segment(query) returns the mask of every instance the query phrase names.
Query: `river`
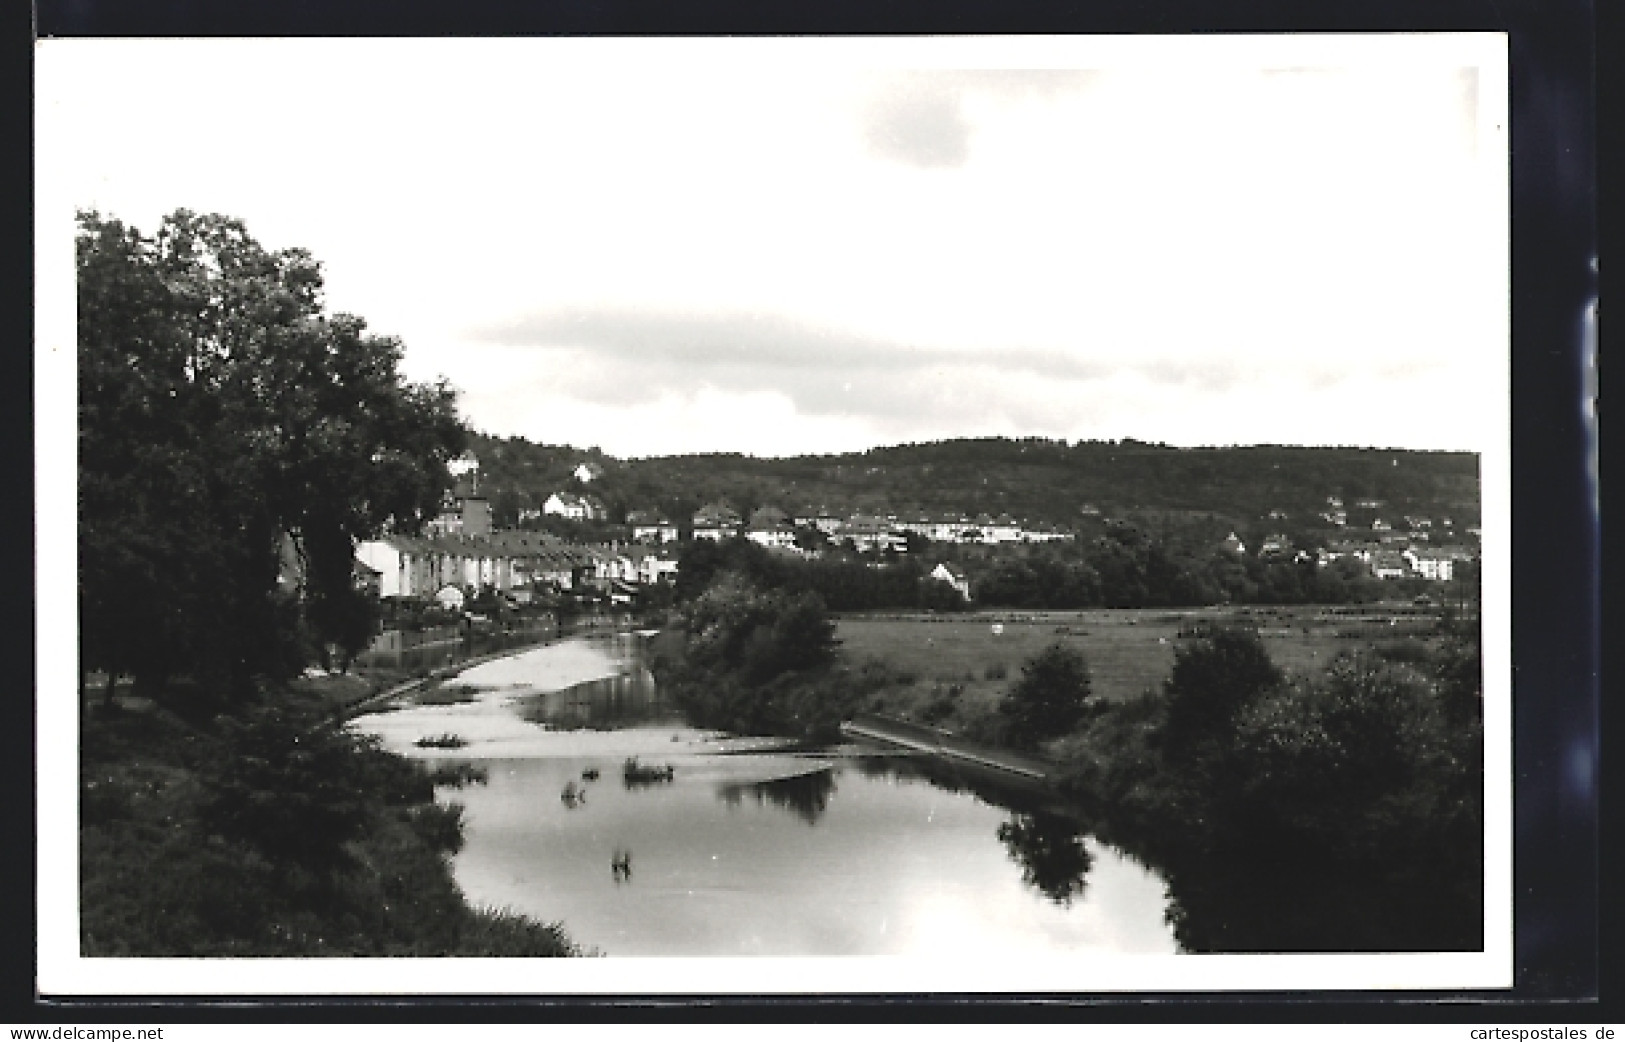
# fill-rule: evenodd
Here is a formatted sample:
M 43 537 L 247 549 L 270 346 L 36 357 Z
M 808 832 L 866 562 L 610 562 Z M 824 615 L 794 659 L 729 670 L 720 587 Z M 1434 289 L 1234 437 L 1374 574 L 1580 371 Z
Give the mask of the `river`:
M 642 665 L 640 637 L 619 634 L 572 637 L 481 665 L 353 723 L 404 756 L 473 764 L 487 771 L 486 783 L 440 789 L 439 798 L 465 805 L 466 842 L 452 864 L 458 884 L 473 903 L 509 909 L 563 925 L 574 941 L 610 956 L 849 956 L 930 954 L 949 944 L 980 958 L 1175 952 L 1165 885 L 1158 874 L 1097 839 L 1044 799 L 906 756 L 858 746 L 799 753 L 772 739 L 741 737 L 689 728 Z M 628 780 L 622 766 L 631 756 L 662 773 Z M 418 740 L 450 735 L 465 743 L 455 748 L 420 748 Z

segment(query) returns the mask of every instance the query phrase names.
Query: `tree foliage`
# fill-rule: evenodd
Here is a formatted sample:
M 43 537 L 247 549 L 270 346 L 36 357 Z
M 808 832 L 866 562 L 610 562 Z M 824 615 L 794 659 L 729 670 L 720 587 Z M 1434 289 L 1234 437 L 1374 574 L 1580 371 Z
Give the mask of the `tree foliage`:
M 1207 636 L 1175 650 L 1175 663 L 1165 684 L 1166 720 L 1162 733 L 1163 751 L 1170 760 L 1200 766 L 1225 752 L 1231 743 L 1233 723 L 1242 710 L 1268 690 L 1282 683 L 1284 675 L 1271 659 L 1255 631 L 1233 627 L 1219 627 Z
M 1093 708 L 1089 670 L 1081 652 L 1061 644 L 1052 644 L 1022 667 L 1022 676 L 999 705 L 999 713 L 1005 724 L 1005 738 L 1017 746 L 1032 748 L 1044 741 L 1069 734 L 1085 720 Z
M 816 592 L 761 588 L 739 572 L 724 572 L 702 593 L 673 615 L 669 629 L 680 639 L 681 652 L 657 655 L 653 668 L 663 687 L 670 689 L 695 723 L 743 732 L 829 739 L 849 709 L 853 696 L 850 688 L 834 670 L 837 642 L 835 628 Z
M 1483 768 L 1476 638 L 1468 631 L 1404 664 L 1343 655 L 1320 675 L 1285 679 L 1254 633 L 1221 628 L 1179 650 L 1164 690 L 1108 707 L 1069 747 L 1067 789 L 1103 811 L 1115 842 L 1163 870 L 1174 898 L 1168 915 L 1182 944 L 1194 951 L 1473 950 L 1483 941 Z
M 1038 812 L 1034 813 L 1014 813 L 998 827 L 997 834 L 1011 859 L 1021 866 L 1024 883 L 1058 905 L 1069 906 L 1084 895 L 1093 857 L 1084 841 L 1084 830 L 1078 823 L 1057 814 Z
M 462 451 L 466 437 L 450 386 L 410 384 L 398 372 L 403 349 L 397 339 L 367 335 L 362 319 L 323 312 L 321 268 L 304 249 L 266 250 L 234 219 L 180 211 L 167 218 L 153 237 L 94 213 L 81 213 L 78 234 L 79 527 L 82 656 L 87 667 L 134 675 L 139 685 L 155 687 L 177 672 L 241 693 L 256 675 L 287 675 L 304 662 L 304 637 L 354 648 L 370 627 L 353 588 L 354 543 L 392 524 L 409 530 L 434 508 L 449 480 L 444 463 Z

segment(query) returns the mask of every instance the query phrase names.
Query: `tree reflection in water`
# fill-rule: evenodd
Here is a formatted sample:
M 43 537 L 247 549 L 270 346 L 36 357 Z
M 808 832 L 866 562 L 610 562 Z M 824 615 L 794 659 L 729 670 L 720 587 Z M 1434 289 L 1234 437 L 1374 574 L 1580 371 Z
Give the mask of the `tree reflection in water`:
M 1077 822 L 1060 815 L 1040 812 L 1031 814 L 1016 813 L 998 827 L 997 834 L 1010 856 L 1022 869 L 1023 882 L 1057 904 L 1068 906 L 1085 892 L 1087 875 L 1094 860 L 1084 843 L 1084 830 Z
M 768 804 L 790 811 L 811 825 L 815 825 L 827 808 L 829 800 L 836 790 L 833 768 L 824 768 L 795 776 L 754 783 L 732 783 L 719 786 L 718 797 L 730 805 L 739 805 L 748 794 L 760 804 Z

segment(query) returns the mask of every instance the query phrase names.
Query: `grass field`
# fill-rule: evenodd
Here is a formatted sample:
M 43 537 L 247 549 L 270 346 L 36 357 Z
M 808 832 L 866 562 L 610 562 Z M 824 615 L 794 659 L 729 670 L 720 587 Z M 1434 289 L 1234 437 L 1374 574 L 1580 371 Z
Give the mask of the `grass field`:
M 891 614 L 846 615 L 838 618 L 837 635 L 848 661 L 858 666 L 872 659 L 882 661 L 897 680 L 881 692 L 878 710 L 917 719 L 934 702 L 957 705 L 956 716 L 993 706 L 1020 676 L 1022 665 L 1049 644 L 1058 643 L 1081 650 L 1090 668 L 1095 695 L 1117 701 L 1160 686 L 1171 670 L 1181 628 L 1199 621 L 1234 621 L 1256 626 L 1275 664 L 1291 674 L 1316 674 L 1342 652 L 1371 651 L 1376 645 L 1399 639 L 1430 641 L 1431 637 L 1411 635 L 1432 627 L 1428 619 L 1399 606 L 1365 606 L 1357 609 L 1295 606 L 1192 609 L 1100 610 L 1060 612 L 993 611 L 961 615 Z

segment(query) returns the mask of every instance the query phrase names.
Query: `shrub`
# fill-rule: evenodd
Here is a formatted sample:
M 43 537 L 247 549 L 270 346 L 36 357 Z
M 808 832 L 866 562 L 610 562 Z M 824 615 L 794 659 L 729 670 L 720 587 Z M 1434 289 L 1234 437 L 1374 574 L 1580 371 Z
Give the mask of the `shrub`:
M 1081 651 L 1054 643 L 1023 666 L 1022 677 L 999 705 L 999 714 L 1005 720 L 1005 738 L 1017 747 L 1034 748 L 1042 741 L 1068 734 L 1086 719 L 1092 709 L 1089 671 Z
M 1165 686 L 1167 717 L 1162 736 L 1164 754 L 1176 760 L 1199 760 L 1211 754 L 1220 754 L 1229 744 L 1233 722 L 1238 713 L 1258 696 L 1281 683 L 1285 675 L 1274 665 L 1255 631 L 1233 627 L 1213 628 L 1206 636 L 1175 650 L 1175 661 Z
M 459 762 L 438 764 L 428 771 L 429 782 L 434 786 L 442 786 L 460 788 L 468 784 L 485 784 L 488 780 L 488 773 L 485 768 Z
M 414 833 L 434 850 L 453 854 L 460 849 L 463 843 L 464 807 L 457 803 L 442 804 L 436 803 L 427 803 L 412 807 L 407 812 L 407 820 Z
M 310 716 L 262 709 L 241 722 L 227 720 L 221 749 L 204 771 L 204 783 L 210 793 L 201 807 L 202 822 L 216 834 L 254 847 L 272 862 L 289 862 L 318 873 L 333 871 L 350 861 L 344 845 L 360 834 L 367 820 L 368 767 L 378 768 L 378 760 L 358 755 L 375 744 L 336 726 L 311 726 Z

